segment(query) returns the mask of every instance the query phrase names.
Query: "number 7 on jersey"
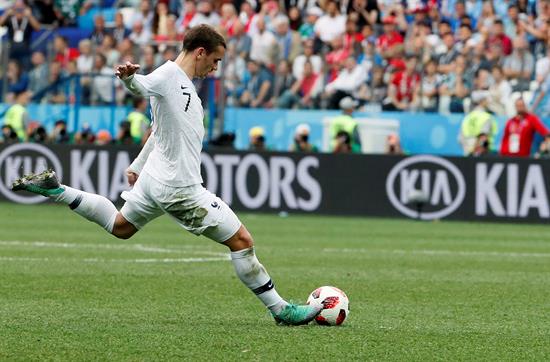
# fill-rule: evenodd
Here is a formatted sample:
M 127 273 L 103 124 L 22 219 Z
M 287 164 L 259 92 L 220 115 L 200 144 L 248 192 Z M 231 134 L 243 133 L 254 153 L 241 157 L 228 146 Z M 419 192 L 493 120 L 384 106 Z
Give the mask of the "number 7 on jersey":
M 191 94 L 187 92 L 183 92 L 183 95 L 188 97 L 188 98 L 185 108 L 185 112 L 189 111 L 188 110 L 188 109 L 190 102 L 191 98 Z M 188 88 L 186 86 L 185 88 L 182 84 L 181 89 L 184 90 Z

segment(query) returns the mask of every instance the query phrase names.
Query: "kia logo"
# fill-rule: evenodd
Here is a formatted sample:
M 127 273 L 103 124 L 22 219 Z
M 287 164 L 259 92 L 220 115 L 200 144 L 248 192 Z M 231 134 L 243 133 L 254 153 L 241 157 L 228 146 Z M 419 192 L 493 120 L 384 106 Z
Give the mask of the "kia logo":
M 61 180 L 62 176 L 62 166 L 57 156 L 49 149 L 43 145 L 31 143 L 21 143 L 12 145 L 4 149 L 0 154 L 0 193 L 10 200 L 16 202 L 26 204 L 33 204 L 45 201 L 48 198 L 38 195 L 32 195 L 21 193 L 16 193 L 11 190 L 11 185 L 13 181 L 25 174 L 32 173 L 38 173 L 48 168 L 53 168 Z
M 439 157 L 427 155 L 420 155 L 404 159 L 395 165 L 390 172 L 386 180 L 386 193 L 391 203 L 398 211 L 407 216 L 413 218 L 419 217 L 424 220 L 441 219 L 453 213 L 463 202 L 466 191 L 466 186 L 464 178 L 461 172 L 454 164 L 447 160 Z M 423 203 L 423 212 L 419 212 L 416 206 Z

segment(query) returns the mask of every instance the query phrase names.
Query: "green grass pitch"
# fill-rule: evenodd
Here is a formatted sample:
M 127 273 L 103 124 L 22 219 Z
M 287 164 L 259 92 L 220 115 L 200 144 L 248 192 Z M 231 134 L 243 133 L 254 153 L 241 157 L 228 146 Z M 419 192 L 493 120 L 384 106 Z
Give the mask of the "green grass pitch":
M 351 309 L 349 319 L 340 327 L 323 327 L 312 324 L 300 327 L 277 327 L 260 302 L 236 278 L 224 247 L 185 232 L 165 216 L 156 220 L 130 240 L 118 240 L 63 207 L 55 205 L 25 206 L 1 203 L 0 211 L 0 360 L 110 360 L 114 361 L 173 360 L 341 361 L 346 360 L 550 360 L 550 232 L 547 225 L 514 225 L 447 222 L 427 223 L 403 220 L 307 216 L 240 215 L 256 239 L 257 252 L 284 297 L 304 302 L 310 291 L 321 285 L 336 285 L 348 293 Z

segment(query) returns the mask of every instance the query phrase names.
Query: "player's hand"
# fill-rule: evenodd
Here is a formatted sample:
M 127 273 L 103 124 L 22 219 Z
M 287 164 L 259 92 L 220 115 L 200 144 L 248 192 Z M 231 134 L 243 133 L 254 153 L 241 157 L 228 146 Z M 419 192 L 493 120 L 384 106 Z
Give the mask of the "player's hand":
M 126 64 L 116 66 L 115 74 L 118 78 L 123 79 L 124 79 L 136 73 L 140 66 L 139 64 L 134 64 L 128 61 L 127 60 Z
M 139 176 L 138 174 L 130 170 L 126 170 L 126 175 L 128 180 L 128 184 L 131 186 L 133 186 L 137 180 Z

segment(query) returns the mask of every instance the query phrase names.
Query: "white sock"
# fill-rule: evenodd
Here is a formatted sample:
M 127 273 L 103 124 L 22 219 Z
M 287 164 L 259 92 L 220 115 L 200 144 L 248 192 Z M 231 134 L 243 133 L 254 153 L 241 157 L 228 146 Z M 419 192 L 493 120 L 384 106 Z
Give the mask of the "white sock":
M 63 185 L 62 186 L 65 191 L 58 195 L 55 195 L 51 197 L 55 201 L 67 204 L 70 208 L 78 214 L 102 227 L 110 233 L 112 232 L 118 211 L 114 204 L 109 200 L 103 196 L 89 193 L 82 191 Z
M 275 314 L 278 314 L 288 303 L 282 299 L 275 289 L 273 284 L 266 270 L 257 258 L 253 247 L 230 253 L 236 273 L 242 282 L 257 295 L 257 296 L 264 304 L 268 308 Z

